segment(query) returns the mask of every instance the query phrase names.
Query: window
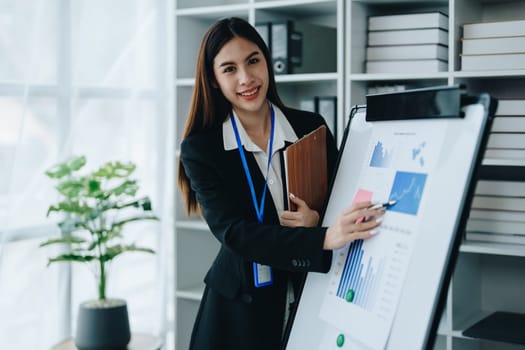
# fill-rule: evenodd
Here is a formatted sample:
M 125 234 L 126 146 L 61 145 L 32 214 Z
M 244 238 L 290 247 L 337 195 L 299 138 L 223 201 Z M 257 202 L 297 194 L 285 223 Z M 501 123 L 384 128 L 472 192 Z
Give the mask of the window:
M 0 312 L 0 349 L 47 349 L 64 338 L 74 335 L 77 307 L 81 301 L 96 297 L 94 279 L 86 267 L 81 265 L 55 264 L 46 267 L 47 259 L 58 247 L 46 249 L 37 246 L 47 238 L 60 234 L 51 218 L 46 217 L 47 208 L 58 200 L 53 184 L 44 174 L 46 169 L 70 155 L 87 155 L 87 168 L 92 169 L 109 160 L 133 161 L 137 166 L 135 176 L 139 181 L 140 191 L 152 198 L 154 209 L 162 222 L 130 225 L 124 236 L 137 243 L 157 250 L 155 255 L 132 253 L 118 257 L 111 266 L 107 295 L 127 299 L 132 330 L 157 334 L 170 333 L 168 318 L 172 269 L 172 211 L 174 158 L 171 89 L 169 60 L 171 47 L 169 4 L 155 0 L 8 0 L 0 2 Z

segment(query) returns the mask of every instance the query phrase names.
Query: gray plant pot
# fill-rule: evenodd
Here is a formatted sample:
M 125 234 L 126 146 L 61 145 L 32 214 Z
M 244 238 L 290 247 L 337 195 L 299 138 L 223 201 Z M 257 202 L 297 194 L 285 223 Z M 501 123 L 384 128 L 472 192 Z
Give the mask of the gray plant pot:
M 126 301 L 119 299 L 109 299 L 102 301 L 89 301 L 82 303 L 79 307 L 77 329 L 75 340 L 76 347 L 80 350 L 118 350 L 125 349 L 130 340 L 131 336 Z

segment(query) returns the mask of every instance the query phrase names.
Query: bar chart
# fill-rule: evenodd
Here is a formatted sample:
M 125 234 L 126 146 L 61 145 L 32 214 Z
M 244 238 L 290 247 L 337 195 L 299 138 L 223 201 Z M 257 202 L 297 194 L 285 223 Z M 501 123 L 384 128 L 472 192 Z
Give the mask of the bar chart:
M 366 255 L 363 246 L 363 240 L 356 240 L 350 245 L 349 250 L 341 276 L 337 290 L 337 296 L 365 309 L 371 311 L 376 300 L 378 293 L 379 283 L 381 279 L 385 260 L 381 259 L 377 265 L 374 257 Z
M 384 141 L 379 140 L 375 143 L 369 165 L 372 167 L 387 168 L 391 167 L 392 157 L 392 151 L 385 146 Z

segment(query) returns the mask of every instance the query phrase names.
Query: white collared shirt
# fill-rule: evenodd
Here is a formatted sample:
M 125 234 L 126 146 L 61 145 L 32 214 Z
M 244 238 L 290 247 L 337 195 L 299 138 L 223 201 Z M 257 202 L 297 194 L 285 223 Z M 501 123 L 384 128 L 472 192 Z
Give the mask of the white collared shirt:
M 281 110 L 277 107 L 272 105 L 275 114 L 274 137 L 270 168 L 268 172 L 268 186 L 278 213 L 284 210 L 284 201 L 283 186 L 281 170 L 281 162 L 279 154 L 279 150 L 285 147 L 285 141 L 294 143 L 298 138 L 293 129 Z M 266 176 L 268 158 L 267 154 L 269 147 L 265 152 L 251 140 L 245 130 L 236 114 L 232 112 L 234 116 L 242 144 L 248 152 L 252 152 L 263 175 Z M 237 149 L 238 147 L 231 120 L 228 117 L 222 126 L 223 130 L 223 142 L 225 150 L 230 150 Z

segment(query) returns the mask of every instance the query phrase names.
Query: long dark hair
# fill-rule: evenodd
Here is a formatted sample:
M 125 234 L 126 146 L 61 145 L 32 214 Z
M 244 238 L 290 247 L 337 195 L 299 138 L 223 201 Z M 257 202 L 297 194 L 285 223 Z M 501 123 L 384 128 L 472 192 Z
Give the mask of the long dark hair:
M 187 137 L 201 130 L 219 127 L 224 122 L 232 108 L 230 102 L 225 98 L 220 89 L 214 86 L 216 81 L 213 70 L 213 61 L 223 46 L 235 37 L 241 37 L 256 44 L 262 52 L 266 60 L 269 78 L 267 99 L 283 110 L 284 105 L 278 95 L 270 53 L 264 41 L 255 28 L 250 23 L 240 18 L 232 17 L 220 20 L 210 27 L 203 37 L 197 59 L 195 84 L 187 118 L 182 136 L 183 140 Z M 179 158 L 178 175 L 178 183 L 188 215 L 194 212 L 199 212 L 198 204 L 195 197 L 195 193 L 191 190 L 188 177 L 186 175 L 180 159 Z

